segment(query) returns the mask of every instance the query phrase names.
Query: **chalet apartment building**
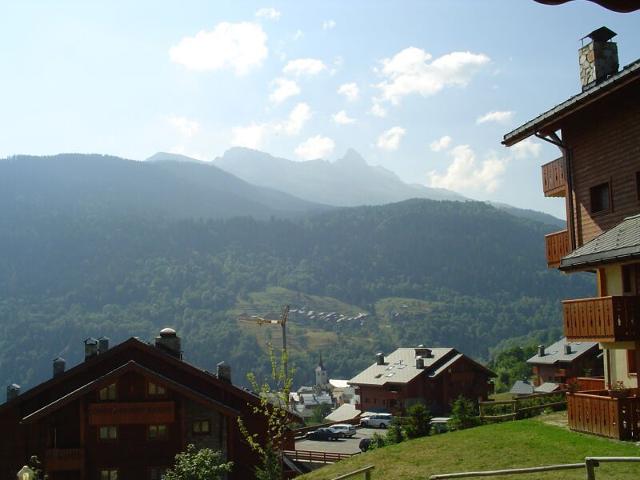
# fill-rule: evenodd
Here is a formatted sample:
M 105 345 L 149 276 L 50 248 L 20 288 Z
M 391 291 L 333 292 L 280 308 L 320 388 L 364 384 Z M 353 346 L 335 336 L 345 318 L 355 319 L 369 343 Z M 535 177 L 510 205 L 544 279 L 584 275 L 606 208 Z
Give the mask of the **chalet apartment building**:
M 600 390 L 568 394 L 568 418 L 571 429 L 615 438 L 640 440 L 640 400 L 637 374 L 640 363 L 640 60 L 619 69 L 616 43 L 611 40 L 616 34 L 603 26 L 586 36 L 586 44 L 579 49 L 579 67 L 582 91 L 504 136 L 503 144 L 511 146 L 533 135 L 558 146 L 561 157 L 541 167 L 544 196 L 566 198 L 567 229 L 545 236 L 547 265 L 565 272 L 591 272 L 596 275 L 597 285 L 593 298 L 569 299 L 563 302 L 564 333 L 569 341 L 597 341 L 604 352 L 604 383 Z
M 250 392 L 232 385 L 229 367 L 223 363 L 218 365 L 217 375 L 199 369 L 182 360 L 180 339 L 173 329 L 162 329 L 154 345 L 132 338 L 110 349 L 107 339 L 85 341 L 85 361 L 66 372 L 63 359 L 54 360 L 53 378 L 20 395 L 15 385 L 8 388 L 6 404 L 0 405 L 0 478 L 11 480 L 32 455 L 37 455 L 49 480 L 159 480 L 164 470 L 173 465 L 175 456 L 189 444 L 221 451 L 235 465 L 229 479 L 251 479 L 258 459 L 243 438 L 237 424 L 237 417 L 242 417 L 248 429 L 264 438 L 266 427 L 265 417 L 253 414 L 251 406 L 257 404 L 258 398 Z M 290 438 L 285 446 L 291 448 L 294 440 Z
M 452 348 L 429 348 L 420 346 L 412 348 L 400 348 L 386 356 L 381 353 L 377 354 L 375 363 L 347 382 L 355 388 L 361 402 L 355 406 L 361 411 L 384 412 L 402 414 L 406 408 L 416 403 L 423 403 L 429 406 L 431 413 L 439 415 L 449 412 L 452 404 L 460 395 L 474 401 L 487 400 L 489 394 L 493 393 L 493 385 L 489 382 L 495 374 L 470 358 Z

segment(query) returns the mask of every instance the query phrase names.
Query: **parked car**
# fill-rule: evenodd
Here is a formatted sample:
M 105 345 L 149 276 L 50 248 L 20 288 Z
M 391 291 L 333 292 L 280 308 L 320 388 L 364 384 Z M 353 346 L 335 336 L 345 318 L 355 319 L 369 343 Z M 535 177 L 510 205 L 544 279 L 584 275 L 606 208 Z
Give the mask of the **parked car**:
M 354 426 L 349 424 L 335 424 L 327 428 L 335 433 L 341 438 L 345 438 L 352 437 L 356 434 L 356 430 Z
M 393 415 L 385 413 L 381 413 L 379 414 L 375 414 L 361 419 L 360 425 L 364 427 L 377 428 L 386 428 L 390 425 L 393 420 Z
M 318 429 L 307 433 L 305 438 L 315 440 L 336 440 L 339 438 L 338 434 L 332 431 L 328 428 L 320 428 Z

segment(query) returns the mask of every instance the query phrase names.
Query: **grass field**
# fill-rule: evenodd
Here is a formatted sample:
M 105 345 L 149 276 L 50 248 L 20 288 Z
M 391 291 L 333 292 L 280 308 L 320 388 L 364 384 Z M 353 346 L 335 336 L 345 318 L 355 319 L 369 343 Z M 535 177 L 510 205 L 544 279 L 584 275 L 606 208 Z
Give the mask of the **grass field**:
M 356 456 L 298 478 L 305 480 L 332 479 L 341 474 L 346 473 L 367 465 L 375 465 L 373 479 L 414 480 L 423 480 L 434 474 L 453 472 L 485 470 L 534 466 L 563 463 L 578 463 L 584 461 L 584 456 L 640 456 L 640 447 L 632 443 L 620 442 L 571 432 L 564 428 L 545 423 L 545 416 L 532 419 L 484 426 L 468 430 L 448 433 L 405 442 Z M 634 480 L 640 478 L 640 464 L 605 464 L 597 469 L 597 479 Z M 585 474 L 584 469 L 566 471 L 492 477 L 497 479 L 542 480 L 584 480 Z

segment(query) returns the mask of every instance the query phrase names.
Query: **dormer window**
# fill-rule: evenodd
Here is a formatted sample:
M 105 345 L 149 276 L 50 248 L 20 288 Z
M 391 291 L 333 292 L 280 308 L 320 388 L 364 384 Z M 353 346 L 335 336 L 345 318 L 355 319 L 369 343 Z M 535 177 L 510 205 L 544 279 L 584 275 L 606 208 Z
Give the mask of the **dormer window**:
M 113 383 L 99 390 L 98 397 L 100 401 L 111 401 L 116 400 L 117 394 L 116 383 Z
M 166 391 L 165 387 L 152 382 L 148 382 L 148 385 L 147 392 L 149 396 L 162 396 L 166 395 Z

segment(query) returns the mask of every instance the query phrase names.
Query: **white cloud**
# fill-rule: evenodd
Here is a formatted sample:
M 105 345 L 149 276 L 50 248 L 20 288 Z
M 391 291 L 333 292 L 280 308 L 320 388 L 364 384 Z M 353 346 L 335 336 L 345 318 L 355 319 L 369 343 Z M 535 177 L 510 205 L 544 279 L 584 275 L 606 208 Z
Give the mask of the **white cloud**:
M 438 188 L 444 188 L 456 191 L 465 191 L 472 190 L 493 193 L 499 185 L 509 159 L 505 157 L 501 159 L 494 155 L 490 155 L 485 161 L 478 162 L 474 151 L 467 145 L 460 145 L 453 148 L 449 153 L 453 159 L 444 175 L 431 171 L 428 175 L 430 186 Z
M 299 95 L 301 90 L 295 81 L 284 78 L 277 78 L 271 84 L 276 88 L 269 94 L 269 100 L 273 103 L 277 104 L 281 103 L 287 99 L 294 96 Z
M 231 143 L 235 146 L 240 146 L 255 149 L 257 149 L 261 147 L 265 139 L 268 126 L 267 124 L 258 124 L 252 123 L 251 125 L 240 127 L 234 127 L 232 130 L 232 138 Z
M 301 39 L 304 35 L 303 31 L 299 29 L 298 29 L 293 36 L 293 40 L 296 41 Z
M 514 112 L 510 111 L 491 111 L 477 118 L 476 123 L 479 124 L 490 122 L 503 123 L 508 123 L 511 119 Z
M 377 142 L 377 146 L 381 149 L 389 151 L 394 151 L 398 149 L 400 142 L 402 138 L 406 132 L 404 128 L 396 126 L 382 133 L 378 138 Z
M 467 52 L 453 52 L 442 56 L 432 61 L 432 55 L 417 47 L 408 47 L 401 51 L 391 58 L 383 59 L 381 74 L 385 79 L 380 83 L 376 85 L 382 91 L 382 98 L 397 105 L 404 96 L 416 93 L 425 96 L 433 95 L 448 86 L 466 86 L 475 72 L 490 61 L 489 56 Z
M 352 82 L 353 83 L 346 83 L 339 86 L 337 93 L 341 95 L 344 95 L 346 99 L 350 101 L 354 101 L 358 99 L 359 95 L 359 88 L 356 83 Z
M 541 149 L 540 143 L 535 142 L 530 138 L 513 145 L 510 149 L 515 159 L 534 158 L 538 157 L 540 153 Z
M 332 19 L 328 20 L 327 20 L 322 23 L 322 29 L 325 30 L 330 30 L 336 27 L 336 22 Z
M 296 155 L 305 160 L 311 160 L 325 157 L 332 153 L 335 147 L 335 142 L 330 138 L 317 135 L 309 138 L 298 146 L 295 150 Z
M 171 116 L 166 117 L 167 122 L 171 125 L 182 135 L 186 137 L 192 137 L 197 134 L 200 130 L 200 125 L 197 121 L 188 119 L 186 117 L 178 116 L 171 115 Z
M 435 152 L 439 152 L 440 151 L 445 150 L 450 146 L 452 139 L 450 136 L 445 135 L 439 139 L 434 141 L 430 144 L 430 149 Z
M 275 134 L 284 134 L 288 136 L 294 136 L 299 134 L 302 130 L 307 122 L 312 116 L 312 112 L 308 104 L 301 102 L 294 107 L 289 114 L 286 120 L 261 123 L 252 123 L 247 126 L 239 126 L 232 129 L 231 145 L 257 149 L 261 147 L 270 135 Z
M 289 114 L 288 119 L 284 122 L 274 124 L 274 130 L 281 131 L 290 136 L 296 135 L 300 133 L 307 121 L 311 118 L 312 114 L 311 110 L 308 104 L 301 102 L 296 105 Z
M 310 76 L 316 75 L 326 69 L 326 65 L 321 60 L 310 58 L 302 58 L 300 59 L 292 60 L 287 63 L 283 69 L 283 72 L 297 77 L 305 75 Z
M 374 116 L 381 118 L 385 117 L 387 113 L 386 109 L 381 106 L 378 102 L 374 102 L 369 112 Z
M 333 120 L 336 124 L 343 125 L 350 124 L 355 122 L 355 119 L 348 116 L 345 110 L 342 110 L 331 116 Z
M 235 23 L 221 22 L 211 31 L 201 31 L 192 37 L 185 37 L 176 45 L 171 47 L 169 51 L 170 59 L 190 70 L 201 71 L 211 71 L 228 68 L 233 70 L 237 75 L 247 74 L 251 69 L 259 67 L 268 56 L 267 36 L 259 24 L 247 22 Z
M 281 16 L 281 12 L 274 8 L 270 7 L 259 8 L 255 13 L 256 18 L 262 18 L 275 21 L 279 20 L 280 16 Z

